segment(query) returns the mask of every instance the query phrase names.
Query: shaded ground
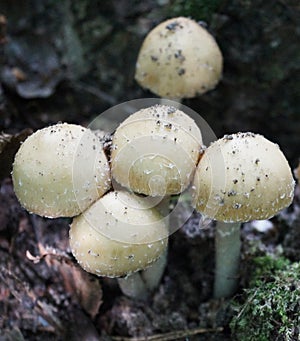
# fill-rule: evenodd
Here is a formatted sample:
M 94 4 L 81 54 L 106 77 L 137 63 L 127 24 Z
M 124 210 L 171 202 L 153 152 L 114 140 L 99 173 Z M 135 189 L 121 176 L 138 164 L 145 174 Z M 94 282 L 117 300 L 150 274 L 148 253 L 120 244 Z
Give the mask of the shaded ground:
M 213 255 L 214 249 L 214 228 L 212 224 L 203 229 L 199 229 L 199 215 L 194 214 L 184 227 L 171 236 L 167 268 L 158 290 L 146 302 L 129 299 L 122 295 L 115 280 L 105 278 L 100 280 L 80 269 L 71 255 L 68 244 L 68 219 L 49 220 L 28 214 L 21 209 L 13 193 L 10 180 L 4 180 L 1 187 L 1 224 L 0 245 L 1 262 L 0 283 L 0 305 L 1 313 L 0 324 L 4 340 L 17 340 L 15 333 L 20 334 L 19 340 L 58 340 L 62 339 L 81 340 L 111 340 L 113 336 L 140 336 L 144 338 L 151 335 L 173 333 L 171 339 L 185 339 L 177 333 L 181 332 L 191 340 L 231 340 L 230 331 L 228 325 L 233 313 L 226 301 L 212 300 L 213 273 L 214 265 Z M 262 232 L 250 224 L 245 224 L 243 231 L 243 254 L 241 266 L 240 286 L 247 286 L 250 262 L 254 248 L 257 255 L 268 252 L 275 253 L 278 246 L 283 245 L 283 254 L 295 261 L 300 261 L 300 252 L 298 235 L 300 227 L 300 197 L 296 196 L 293 208 L 272 220 L 272 228 Z
M 88 1 L 32 1 L 29 5 L 3 0 L 0 6 L 0 40 L 1 46 L 0 127 L 5 133 L 16 134 L 28 128 L 33 130 L 61 120 L 88 125 L 94 117 L 111 106 L 133 98 L 152 97 L 150 93 L 139 88 L 133 79 L 136 56 L 144 35 L 157 23 L 172 15 L 191 15 L 197 20 L 207 20 L 209 30 L 214 34 L 224 54 L 224 78 L 215 90 L 199 98 L 184 102 L 207 120 L 217 136 L 236 131 L 251 131 L 260 133 L 279 144 L 294 168 L 298 163 L 300 139 L 300 51 L 299 46 L 300 24 L 300 9 L 298 1 L 211 1 L 212 7 L 197 5 L 197 1 L 144 1 L 95 1 L 92 6 Z M 231 340 L 228 324 L 232 313 L 226 302 L 211 300 L 214 263 L 213 223 L 208 228 L 199 230 L 199 216 L 194 215 L 184 227 L 171 236 L 168 265 L 160 287 L 148 302 L 135 302 L 123 296 L 114 280 L 96 278 L 79 269 L 68 251 L 68 219 L 50 220 L 28 215 L 19 205 L 14 195 L 9 174 L 11 157 L 1 158 L 0 220 L 0 340 L 110 340 L 112 336 L 142 336 L 184 331 L 190 340 Z M 243 231 L 243 252 L 239 290 L 248 284 L 248 265 L 254 246 L 257 253 L 275 252 L 280 245 L 284 255 L 294 261 L 299 261 L 300 202 L 299 188 L 293 206 L 272 220 L 273 228 L 261 233 L 251 224 L 245 225 Z M 17 137 L 12 144 L 15 150 L 19 144 Z M 178 339 L 186 339 L 179 334 Z M 175 339 L 176 333 L 169 337 Z

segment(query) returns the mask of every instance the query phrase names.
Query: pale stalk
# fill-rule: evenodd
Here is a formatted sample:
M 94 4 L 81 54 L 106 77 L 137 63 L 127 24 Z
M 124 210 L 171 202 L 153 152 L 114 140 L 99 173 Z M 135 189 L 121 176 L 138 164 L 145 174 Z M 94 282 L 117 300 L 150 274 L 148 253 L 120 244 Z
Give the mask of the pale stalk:
M 232 296 L 236 290 L 238 285 L 240 253 L 241 244 L 240 233 L 241 223 L 226 223 L 217 221 L 216 227 L 215 246 L 215 272 L 214 295 L 215 298 L 223 298 Z

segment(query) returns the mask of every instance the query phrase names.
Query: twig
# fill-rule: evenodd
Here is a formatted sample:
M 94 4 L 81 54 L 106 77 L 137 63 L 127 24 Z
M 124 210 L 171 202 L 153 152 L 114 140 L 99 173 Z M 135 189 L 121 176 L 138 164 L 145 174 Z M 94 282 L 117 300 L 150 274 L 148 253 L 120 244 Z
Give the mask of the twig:
M 26 249 L 26 257 L 35 264 L 39 263 L 40 261 L 44 260 L 45 257 L 49 256 L 56 259 L 60 262 L 64 261 L 68 264 L 73 264 L 71 257 L 70 257 L 64 252 L 54 248 L 48 247 L 44 248 L 41 244 L 39 244 L 40 254 L 40 256 L 36 256 L 32 255 L 30 251 Z
M 212 328 L 198 328 L 186 330 L 170 332 L 169 333 L 152 335 L 152 336 L 135 337 L 131 338 L 129 337 L 111 336 L 112 340 L 117 341 L 168 341 L 185 338 L 199 334 L 210 333 L 219 333 L 223 331 L 223 327 L 219 327 L 214 329 Z
M 236 317 L 236 320 L 238 320 L 241 316 L 248 306 L 253 300 L 258 290 L 259 289 L 256 289 L 253 295 L 247 300 L 242 309 L 241 309 Z

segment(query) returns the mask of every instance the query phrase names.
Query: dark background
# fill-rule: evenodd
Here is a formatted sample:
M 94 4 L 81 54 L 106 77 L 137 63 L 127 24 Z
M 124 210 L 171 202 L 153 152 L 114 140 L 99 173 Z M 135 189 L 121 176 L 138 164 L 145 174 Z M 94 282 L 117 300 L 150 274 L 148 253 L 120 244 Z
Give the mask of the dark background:
M 36 129 L 58 121 L 89 123 L 92 118 L 111 106 L 131 99 L 155 96 L 142 90 L 134 80 L 134 72 L 137 55 L 143 39 L 149 30 L 164 19 L 180 15 L 190 16 L 195 20 L 204 22 L 219 44 L 224 56 L 224 76 L 216 89 L 196 99 L 183 101 L 199 113 L 210 125 L 218 137 L 230 132 L 251 131 L 262 134 L 280 145 L 294 167 L 299 157 L 300 115 L 300 6 L 298 0 L 231 0 L 203 0 L 117 1 L 55 1 L 51 0 L 35 1 L 9 1 L 1 0 L 0 11 L 7 19 L 6 35 L 1 42 L 1 104 L 0 129 L 6 132 L 15 132 L 25 127 Z M 6 29 L 2 23 L 2 37 Z

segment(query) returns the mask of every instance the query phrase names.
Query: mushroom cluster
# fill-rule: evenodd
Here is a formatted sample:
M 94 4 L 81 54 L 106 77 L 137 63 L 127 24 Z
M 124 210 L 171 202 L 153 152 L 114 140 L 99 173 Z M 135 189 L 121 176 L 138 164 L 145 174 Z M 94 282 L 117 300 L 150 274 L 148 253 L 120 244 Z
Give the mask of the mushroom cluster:
M 97 136 L 90 130 L 77 125 L 62 123 L 39 130 L 25 140 L 15 157 L 12 175 L 15 192 L 21 204 L 30 212 L 48 217 L 74 217 L 70 230 L 70 245 L 75 258 L 85 270 L 99 276 L 126 277 L 118 280 L 123 292 L 134 297 L 143 298 L 149 289 L 157 285 L 164 269 L 168 238 L 170 231 L 164 206 L 166 198 L 191 188 L 194 208 L 206 216 L 217 221 L 216 242 L 216 266 L 215 297 L 225 297 L 233 294 L 237 281 L 240 246 L 239 228 L 241 223 L 251 220 L 268 219 L 292 202 L 294 187 L 294 180 L 288 163 L 278 146 L 258 134 L 242 133 L 227 135 L 208 146 L 204 152 L 201 131 L 195 122 L 181 110 L 165 105 L 156 105 L 136 111 L 120 124 L 113 134 L 109 161 Z
M 87 271 L 100 276 L 128 278 L 119 280 L 122 290 L 129 295 L 140 298 L 157 285 L 164 269 L 169 231 L 167 215 L 164 198 L 169 195 L 181 193 L 191 184 L 199 158 L 199 152 L 202 147 L 202 138 L 200 130 L 194 120 L 182 111 L 170 106 L 156 105 L 137 111 L 121 123 L 114 133 L 108 160 L 100 140 L 94 132 L 78 125 L 61 123 L 39 130 L 26 139 L 15 156 L 12 175 L 15 192 L 20 202 L 29 212 L 50 218 L 63 217 L 74 217 L 70 227 L 70 245 L 72 253 L 82 267 Z M 146 270 L 138 275 L 139 270 Z
M 213 143 L 204 150 L 201 131 L 193 119 L 173 105 L 155 105 L 137 111 L 125 119 L 114 132 L 107 157 L 99 138 L 93 131 L 78 125 L 62 123 L 36 131 L 21 146 L 15 157 L 12 175 L 15 192 L 20 202 L 29 212 L 52 218 L 61 217 L 74 217 L 70 229 L 70 245 L 73 255 L 85 270 L 99 276 L 117 277 L 122 291 L 131 297 L 142 298 L 158 284 L 165 267 L 169 233 L 173 231 L 168 222 L 168 197 L 191 189 L 193 205 L 202 215 L 216 220 L 216 274 L 214 292 L 215 297 L 226 297 L 233 293 L 237 284 L 240 248 L 240 223 L 251 220 L 268 219 L 291 203 L 294 190 L 294 180 L 288 163 L 278 146 L 258 134 L 242 133 L 227 135 Z M 135 77 L 139 84 L 160 96 L 175 99 L 190 98 L 214 88 L 220 79 L 222 72 L 222 55 L 214 39 L 206 30 L 193 20 L 180 17 L 161 23 L 148 34 L 139 53 Z

